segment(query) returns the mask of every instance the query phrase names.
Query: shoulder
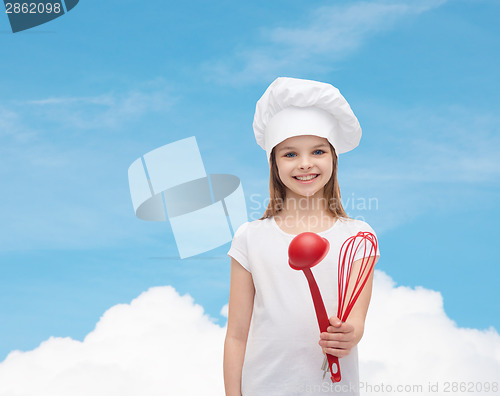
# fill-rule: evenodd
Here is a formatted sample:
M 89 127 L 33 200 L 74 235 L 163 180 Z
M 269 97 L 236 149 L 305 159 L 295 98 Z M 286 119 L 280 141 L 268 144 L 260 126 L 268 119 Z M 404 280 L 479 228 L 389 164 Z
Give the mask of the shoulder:
M 375 232 L 371 226 L 365 221 L 359 219 L 343 218 L 339 218 L 338 221 L 340 221 L 343 227 L 344 227 L 354 234 L 360 231 L 366 232 L 370 232 L 374 234 L 375 234 Z
M 240 225 L 235 232 L 234 236 L 237 237 L 248 234 L 257 233 L 262 233 L 262 231 L 270 226 L 271 217 L 261 220 L 248 221 Z
M 245 222 L 239 226 L 234 233 L 234 237 L 238 237 L 242 235 L 246 232 L 246 230 L 248 227 L 249 222 Z

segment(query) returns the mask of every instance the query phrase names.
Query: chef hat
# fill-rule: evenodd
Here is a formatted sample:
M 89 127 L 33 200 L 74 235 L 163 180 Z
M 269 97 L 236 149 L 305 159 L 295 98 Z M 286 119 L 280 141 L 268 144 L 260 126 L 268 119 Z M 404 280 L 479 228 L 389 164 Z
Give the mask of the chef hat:
M 302 135 L 313 135 L 325 138 L 332 144 L 337 155 L 354 149 L 359 143 L 361 136 L 361 128 L 357 119 L 346 100 L 340 93 L 338 89 L 329 84 L 308 80 L 280 77 L 271 84 L 256 104 L 253 127 L 257 142 L 267 153 L 268 162 L 272 150 L 277 144 L 290 137 Z

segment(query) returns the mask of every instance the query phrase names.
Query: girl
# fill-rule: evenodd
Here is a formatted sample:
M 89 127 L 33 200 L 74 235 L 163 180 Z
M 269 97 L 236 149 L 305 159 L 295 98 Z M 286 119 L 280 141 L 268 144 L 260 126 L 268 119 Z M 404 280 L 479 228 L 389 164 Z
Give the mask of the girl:
M 270 202 L 262 218 L 242 225 L 236 231 L 228 254 L 231 258 L 231 279 L 227 330 L 224 349 L 224 376 L 226 396 L 318 395 L 327 393 L 358 395 L 358 378 L 357 345 L 363 335 L 365 319 L 371 295 L 373 272 L 370 277 L 347 321 L 343 323 L 330 314 L 337 311 L 337 269 L 340 247 L 345 240 L 359 231 L 375 232 L 366 222 L 349 218 L 342 207 L 337 179 L 337 156 L 358 146 L 361 135 L 359 124 L 348 104 L 337 89 L 330 85 L 313 81 L 287 78 L 279 78 L 271 84 L 257 104 L 254 122 L 254 130 L 258 144 L 266 151 L 270 167 Z M 330 250 L 326 257 L 313 270 L 327 310 L 331 317 L 328 331 L 319 335 L 315 312 L 307 282 L 302 273 L 291 269 L 288 263 L 288 247 L 295 235 L 307 231 L 314 232 L 329 240 Z M 328 374 L 323 380 L 322 364 L 325 352 L 339 357 L 342 379 L 340 383 L 332 383 Z M 356 251 L 355 262 L 363 258 L 363 245 Z M 376 255 L 367 259 L 376 261 L 381 253 L 377 250 Z

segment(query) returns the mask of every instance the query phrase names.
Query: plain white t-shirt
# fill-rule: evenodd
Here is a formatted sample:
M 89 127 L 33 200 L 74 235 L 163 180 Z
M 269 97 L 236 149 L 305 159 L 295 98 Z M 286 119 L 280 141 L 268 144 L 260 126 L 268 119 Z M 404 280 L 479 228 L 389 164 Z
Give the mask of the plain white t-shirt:
M 232 257 L 251 273 L 255 289 L 254 305 L 245 354 L 242 375 L 242 396 L 257 396 L 322 395 L 330 393 L 345 395 L 359 395 L 359 381 L 357 347 L 353 348 L 348 356 L 340 359 L 341 383 L 332 383 L 329 372 L 324 378 L 321 368 L 324 357 L 322 350 L 318 344 L 320 332 L 308 283 L 303 272 L 294 270 L 288 265 L 288 247 L 295 235 L 286 233 L 278 226 L 273 217 L 244 223 L 235 233 L 228 255 Z M 365 221 L 341 218 L 331 228 L 317 234 L 329 240 L 330 248 L 325 258 L 311 270 L 318 284 L 329 318 L 337 314 L 338 273 L 338 257 L 343 242 L 360 231 L 367 231 L 377 235 Z M 355 254 L 355 260 L 363 257 L 362 245 Z M 381 255 L 378 248 L 376 255 Z

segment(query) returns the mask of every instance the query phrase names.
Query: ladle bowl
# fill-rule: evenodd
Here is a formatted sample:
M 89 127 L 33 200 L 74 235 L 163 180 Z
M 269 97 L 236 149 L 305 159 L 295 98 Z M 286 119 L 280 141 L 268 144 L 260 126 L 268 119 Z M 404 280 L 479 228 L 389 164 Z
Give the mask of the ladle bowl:
M 290 267 L 296 270 L 301 270 L 313 267 L 323 260 L 323 258 L 327 255 L 330 246 L 328 240 L 312 232 L 305 232 L 296 236 L 290 243 L 288 251 Z

